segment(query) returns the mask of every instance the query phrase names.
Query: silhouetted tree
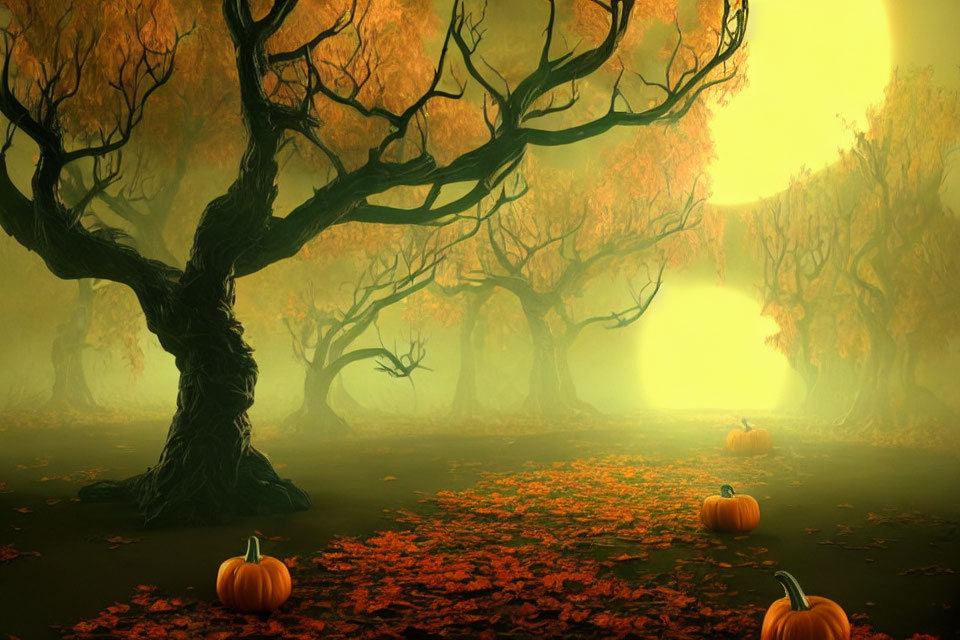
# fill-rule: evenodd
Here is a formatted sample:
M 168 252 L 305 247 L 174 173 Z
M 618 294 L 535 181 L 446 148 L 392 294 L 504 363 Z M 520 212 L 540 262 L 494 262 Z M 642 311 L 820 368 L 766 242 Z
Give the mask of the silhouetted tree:
M 547 4 L 546 28 L 534 67 L 512 83 L 479 64 L 485 31 L 482 17 L 455 0 L 432 75 L 413 76 L 421 50 L 379 51 L 366 26 L 378 18 L 376 6 L 356 3 L 308 35 L 294 25 L 314 28 L 323 11 L 297 13 L 297 0 L 277 0 L 258 13 L 248 0 L 224 0 L 221 15 L 231 47 L 246 143 L 233 183 L 205 206 L 197 225 L 189 258 L 182 268 L 148 257 L 107 229 L 90 229 L 81 224 L 82 205 L 110 185 L 115 176 L 99 173 L 78 205 L 67 206 L 59 193 L 64 168 L 78 161 L 100 166 L 126 146 L 153 96 L 174 78 L 175 61 L 187 32 L 177 29 L 172 5 L 78 4 L 52 23 L 29 4 L 12 6 L 12 22 L 4 27 L 0 111 L 9 123 L 0 151 L 0 227 L 42 258 L 54 276 L 67 279 L 94 278 L 122 283 L 134 290 L 149 327 L 181 371 L 177 407 L 159 462 L 142 474 L 121 482 L 98 482 L 80 493 L 84 498 L 135 500 L 147 524 L 217 521 L 230 514 L 300 510 L 308 507 L 310 498 L 290 481 L 279 477 L 266 457 L 251 444 L 248 411 L 253 402 L 258 369 L 233 311 L 236 280 L 293 255 L 320 232 L 340 223 L 435 224 L 473 206 L 500 188 L 530 146 L 563 146 L 621 126 L 644 126 L 681 119 L 707 88 L 735 76 L 730 60 L 743 42 L 748 2 L 724 0 L 713 42 L 691 52 L 679 43 L 667 63 L 663 82 L 646 82 L 642 102 L 625 99 L 620 75 L 613 81 L 605 108 L 576 124 L 556 129 L 536 126 L 536 120 L 576 106 L 580 85 L 600 86 L 638 7 L 633 0 L 592 2 L 589 9 L 608 18 L 604 37 L 577 50 L 562 50 L 555 1 Z M 275 215 L 279 152 L 291 135 L 310 141 L 333 169 L 333 178 L 283 216 Z M 452 68 L 460 69 L 482 90 L 487 140 L 456 153 L 431 149 L 430 126 L 435 105 L 468 100 L 468 90 Z M 27 136 L 39 149 L 28 194 L 9 177 L 8 162 L 16 132 Z M 422 202 L 413 208 L 392 207 L 375 196 L 403 187 L 424 189 Z M 82 94 L 114 114 L 92 126 L 70 99 Z M 217 31 L 201 2 L 189 9 L 203 28 Z M 128 27 L 95 35 L 84 28 L 126 19 Z M 552 98 L 560 87 L 574 97 L 558 105 Z M 37 40 L 29 38 L 32 27 L 52 29 Z M 388 75 L 398 81 L 380 85 Z M 402 22 L 393 31 L 406 34 Z M 629 104 L 649 105 L 634 111 Z

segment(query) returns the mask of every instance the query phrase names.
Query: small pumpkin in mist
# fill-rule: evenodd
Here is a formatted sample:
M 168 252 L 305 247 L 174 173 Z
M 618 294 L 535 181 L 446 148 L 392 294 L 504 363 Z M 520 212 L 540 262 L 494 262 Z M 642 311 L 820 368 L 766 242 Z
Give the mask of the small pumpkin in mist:
M 752 496 L 736 493 L 731 485 L 723 484 L 720 495 L 713 495 L 706 498 L 701 506 L 700 518 L 705 527 L 711 531 L 728 532 L 747 532 L 753 530 L 759 524 L 760 516 L 759 506 L 757 502 Z
M 771 436 L 768 430 L 753 428 L 744 417 L 741 421 L 744 428 L 731 430 L 726 437 L 725 446 L 728 451 L 735 453 L 749 455 L 754 455 L 769 452 L 772 448 L 772 441 Z
M 259 541 L 256 536 L 251 536 L 248 540 L 246 555 L 229 558 L 221 564 L 218 573 L 216 585 L 217 595 L 225 607 L 247 612 L 269 612 L 276 609 L 287 600 L 291 593 L 291 577 L 285 564 L 276 558 L 260 554 Z
M 786 597 L 780 599 L 771 604 L 764 617 L 761 630 L 761 640 L 849 640 L 851 633 L 850 624 L 844 611 L 836 602 L 824 597 L 805 595 L 796 578 L 786 571 L 778 571 L 773 575 L 784 587 Z

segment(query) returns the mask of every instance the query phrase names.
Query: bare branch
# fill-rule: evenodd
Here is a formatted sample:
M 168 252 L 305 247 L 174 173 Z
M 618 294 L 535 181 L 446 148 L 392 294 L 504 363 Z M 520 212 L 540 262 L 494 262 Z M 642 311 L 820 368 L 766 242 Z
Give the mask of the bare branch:
M 339 34 L 350 25 L 356 13 L 357 0 L 353 0 L 350 9 L 339 15 L 334 24 L 320 32 L 307 42 L 293 50 L 269 54 L 268 61 L 271 65 L 283 62 L 294 61 L 301 57 L 309 59 L 314 49 L 322 42 Z
M 388 349 L 381 340 L 380 354 L 376 357 L 382 358 L 377 362 L 377 370 L 395 378 L 409 377 L 417 368 L 429 370 L 421 364 L 426 356 L 425 341 L 419 333 L 415 336 L 410 337 L 407 350 L 401 353 L 395 343 L 393 349 Z
M 35 92 L 24 91 L 23 95 L 35 97 L 29 104 L 23 103 L 12 87 L 14 44 L 30 26 L 29 21 L 16 34 L 8 28 L 2 29 L 3 57 L 0 79 L 0 111 L 11 125 L 4 151 L 9 148 L 13 128 L 21 130 L 39 146 L 39 156 L 32 182 L 32 198 L 26 198 L 11 182 L 7 171 L 5 153 L 0 155 L 0 226 L 24 246 L 40 254 L 52 272 L 62 278 L 96 278 L 128 284 L 145 301 L 144 310 L 150 318 L 155 305 L 162 305 L 179 271 L 160 262 L 145 259 L 134 248 L 124 243 L 125 233 L 97 222 L 90 230 L 78 223 L 93 198 L 102 193 L 119 175 L 119 152 L 142 117 L 145 106 L 155 91 L 170 79 L 179 43 L 187 34 L 176 33 L 168 51 L 156 52 L 145 43 L 140 30 L 142 15 L 136 15 L 136 41 L 121 64 L 113 85 L 121 98 L 121 110 L 116 115 L 114 129 L 100 133 L 97 143 L 67 151 L 59 117 L 59 108 L 76 93 L 97 34 L 78 35 L 71 45 L 61 43 L 62 33 L 70 18 L 69 11 L 59 21 L 52 55 L 46 60 L 37 61 L 38 71 L 35 78 L 20 78 L 21 84 L 36 87 Z M 93 185 L 88 193 L 78 193 L 72 209 L 61 201 L 58 188 L 63 168 L 71 162 L 84 157 L 93 158 Z

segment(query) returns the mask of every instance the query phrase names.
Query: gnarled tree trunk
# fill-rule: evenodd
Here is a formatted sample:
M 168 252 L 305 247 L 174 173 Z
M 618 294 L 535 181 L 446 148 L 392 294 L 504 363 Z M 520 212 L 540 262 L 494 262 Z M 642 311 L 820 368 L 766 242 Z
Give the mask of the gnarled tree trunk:
M 459 331 L 460 364 L 455 393 L 451 408 L 452 415 L 463 417 L 470 417 L 478 415 L 482 410 L 477 388 L 477 369 L 476 348 L 474 342 L 474 336 L 482 308 L 493 294 L 493 287 L 486 287 L 473 292 L 468 292 L 464 294 L 466 298 L 466 312 Z
M 913 333 L 906 336 L 900 360 L 898 381 L 902 389 L 903 398 L 902 402 L 903 416 L 903 423 L 934 423 L 942 426 L 948 424 L 952 426 L 956 418 L 956 412 L 936 394 L 918 380 L 917 371 L 920 361 L 919 334 Z
M 565 400 L 561 394 L 557 361 L 556 342 L 545 316 L 547 310 L 523 301 L 523 307 L 533 344 L 533 358 L 529 390 L 525 405 L 526 409 L 534 413 L 549 416 L 559 415 L 565 405 Z
M 599 415 L 600 413 L 593 405 L 579 398 L 573 378 L 569 362 L 569 351 L 577 335 L 570 335 L 557 340 L 556 347 L 556 357 L 560 394 L 567 406 L 577 412 Z
M 300 410 L 287 419 L 287 425 L 298 431 L 306 431 L 325 436 L 341 436 L 352 431 L 347 422 L 334 411 L 329 402 L 330 391 L 333 382 L 347 366 L 353 363 L 373 359 L 380 359 L 379 366 L 383 369 L 387 369 L 385 362 L 391 363 L 393 375 L 397 377 L 407 377 L 419 365 L 423 352 L 405 361 L 385 347 L 360 348 L 343 353 L 345 342 L 332 347 L 327 358 L 322 358 L 320 354 L 325 349 L 320 344 L 315 356 L 308 369 L 305 385 L 304 402 Z M 416 342 L 410 349 L 415 348 Z M 407 353 L 404 358 L 410 357 Z
M 75 305 L 68 320 L 57 327 L 57 334 L 52 344 L 51 359 L 54 370 L 54 379 L 49 406 L 56 410 L 71 410 L 88 411 L 98 407 L 90 390 L 83 365 L 83 353 L 88 345 L 86 341 L 93 311 L 94 290 L 90 279 L 79 279 L 78 284 L 78 293 Z
M 159 321 L 152 326 L 165 349 L 174 355 L 180 374 L 177 408 L 158 462 L 144 473 L 121 482 L 104 481 L 82 488 L 79 496 L 86 500 L 134 500 L 148 525 L 221 522 L 228 516 L 305 510 L 310 504 L 308 495 L 289 481 L 278 476 L 266 456 L 250 444 L 251 427 L 247 412 L 253 403 L 258 371 L 251 349 L 242 338 L 243 329 L 233 314 L 234 293 L 232 277 L 217 286 L 216 279 L 200 277 L 179 290 L 176 307 L 154 319 Z
M 343 375 L 336 376 L 331 384 L 329 399 L 330 397 L 330 404 L 336 411 L 352 415 L 367 415 L 377 413 L 370 408 L 363 405 L 346 386 Z
M 837 358 L 827 360 L 816 367 L 809 365 L 802 368 L 798 367 L 798 371 L 806 384 L 806 394 L 800 407 L 801 411 L 824 418 L 835 419 L 849 409 L 850 399 L 855 391 L 856 372 L 851 362 Z
M 896 346 L 892 338 L 882 332 L 874 332 L 871 337 L 871 345 L 869 353 L 862 367 L 855 394 L 847 412 L 842 419 L 842 424 L 846 426 L 865 426 L 888 425 L 895 412 L 893 402 L 891 383 L 893 374 L 895 370 Z
M 300 408 L 286 419 L 285 424 L 293 433 L 332 436 L 338 436 L 348 434 L 351 430 L 348 424 L 332 407 L 330 403 L 330 394 L 333 383 L 339 372 L 333 373 L 323 367 L 308 367 L 304 384 L 303 400 Z

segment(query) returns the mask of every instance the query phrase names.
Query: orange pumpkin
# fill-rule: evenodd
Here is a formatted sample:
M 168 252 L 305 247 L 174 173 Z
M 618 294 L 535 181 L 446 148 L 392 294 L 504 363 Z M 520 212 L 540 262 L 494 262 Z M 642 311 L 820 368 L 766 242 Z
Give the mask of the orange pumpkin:
M 745 532 L 753 530 L 759 524 L 760 516 L 759 506 L 756 500 L 749 495 L 739 494 L 735 495 L 735 491 L 731 485 L 725 483 L 721 488 L 721 494 L 707 497 L 703 502 L 700 513 L 700 519 L 706 528 L 713 531 L 730 532 Z
M 750 455 L 754 455 L 769 452 L 772 448 L 772 442 L 770 434 L 766 429 L 756 429 L 750 426 L 746 419 L 742 417 L 743 430 L 735 429 L 729 432 L 726 438 L 725 445 L 727 450 L 736 453 Z
M 761 640 L 850 640 L 851 628 L 845 612 L 837 603 L 824 597 L 806 596 L 795 578 L 789 572 L 779 571 L 773 575 L 783 586 L 787 596 L 774 602 L 768 609 L 764 617 L 761 632 Z
M 251 612 L 270 612 L 279 607 L 291 594 L 291 577 L 285 564 L 276 558 L 260 554 L 258 537 L 252 536 L 248 540 L 246 555 L 230 558 L 221 564 L 218 573 L 216 585 L 217 595 L 225 607 Z

